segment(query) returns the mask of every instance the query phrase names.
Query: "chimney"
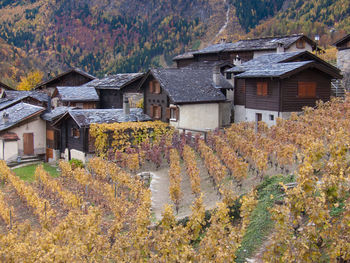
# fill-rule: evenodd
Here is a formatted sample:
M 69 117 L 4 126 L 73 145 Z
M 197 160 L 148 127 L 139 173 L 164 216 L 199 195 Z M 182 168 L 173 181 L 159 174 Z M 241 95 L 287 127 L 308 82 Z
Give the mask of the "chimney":
M 221 72 L 220 74 L 220 68 L 218 67 L 214 67 L 213 70 L 213 82 L 215 86 L 219 86 Z
M 123 110 L 125 114 L 130 114 L 130 108 L 129 101 L 127 97 L 124 97 L 123 102 Z
M 9 114 L 6 112 L 4 112 L 3 115 L 3 119 L 4 123 L 8 123 L 9 121 Z
M 234 60 L 233 61 L 234 66 L 240 66 L 242 63 L 241 59 L 238 54 L 237 54 Z
M 220 40 L 220 44 L 222 44 L 226 43 L 226 39 L 225 38 L 221 38 Z
M 285 49 L 284 51 L 284 47 L 283 43 L 279 42 L 277 44 L 277 53 L 284 53 Z

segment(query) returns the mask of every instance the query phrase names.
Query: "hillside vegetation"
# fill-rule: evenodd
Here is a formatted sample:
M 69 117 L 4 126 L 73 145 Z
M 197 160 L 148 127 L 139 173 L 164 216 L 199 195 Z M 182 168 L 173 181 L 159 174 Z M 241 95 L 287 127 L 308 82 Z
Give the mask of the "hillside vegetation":
M 214 43 L 223 38 L 232 41 L 248 37 L 279 35 L 302 32 L 312 37 L 316 34 L 321 35 L 321 44 L 326 46 L 349 31 L 349 0 L 324 1 L 256 0 L 252 1 L 234 0 L 170 0 L 154 1 L 131 0 L 76 1 L 64 0 L 60 1 L 50 0 L 12 1 L 4 0 L 0 2 L 0 39 L 0 49 L 1 55 L 0 65 L 1 79 L 7 83 L 17 83 L 20 76 L 37 69 L 43 71 L 45 77 L 49 74 L 54 75 L 72 66 L 79 67 L 88 72 L 99 76 L 120 72 L 146 71 L 149 67 L 167 66 L 171 65 L 173 56 L 193 48 L 203 47 L 210 43 Z M 216 35 L 225 23 L 227 9 L 229 14 L 227 26 L 221 35 Z

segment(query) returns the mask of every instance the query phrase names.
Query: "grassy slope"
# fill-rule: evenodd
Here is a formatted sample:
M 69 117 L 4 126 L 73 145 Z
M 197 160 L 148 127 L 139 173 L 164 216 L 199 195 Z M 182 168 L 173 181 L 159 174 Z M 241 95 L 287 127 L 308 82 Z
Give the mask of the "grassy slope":
M 34 164 L 30 165 L 18 168 L 13 169 L 13 170 L 16 174 L 18 176 L 23 180 L 26 181 L 31 182 L 35 180 L 35 175 L 34 177 L 35 171 L 36 169 L 39 164 Z M 60 174 L 57 170 L 57 168 L 50 165 L 46 163 L 43 164 L 45 170 L 52 176 L 54 177 L 58 177 Z

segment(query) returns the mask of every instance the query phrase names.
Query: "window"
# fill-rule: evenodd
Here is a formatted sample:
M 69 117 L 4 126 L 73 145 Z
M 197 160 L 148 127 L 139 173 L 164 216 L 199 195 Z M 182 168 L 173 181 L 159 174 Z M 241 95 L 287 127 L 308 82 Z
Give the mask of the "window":
M 175 106 L 171 106 L 171 107 L 166 109 L 166 118 L 171 120 L 174 121 L 178 121 L 179 117 L 179 109 Z
M 315 98 L 316 96 L 316 83 L 314 82 L 298 82 L 298 97 L 301 98 Z
M 226 79 L 232 79 L 232 73 L 228 72 L 226 74 Z
M 160 83 L 154 80 L 152 81 L 150 81 L 149 84 L 149 89 L 150 93 L 160 94 L 161 92 Z
M 302 39 L 298 39 L 296 43 L 296 47 L 299 49 L 304 49 L 305 47 L 305 41 Z
M 71 133 L 72 137 L 76 138 L 80 138 L 80 130 L 77 128 L 72 128 L 72 135 Z
M 269 119 L 270 121 L 274 121 L 274 115 L 269 115 Z
M 161 119 L 162 115 L 162 110 L 161 106 L 153 105 L 151 105 L 150 108 L 150 117 L 154 118 L 155 119 Z
M 257 82 L 257 95 L 260 96 L 267 96 L 268 94 L 268 87 L 267 82 Z

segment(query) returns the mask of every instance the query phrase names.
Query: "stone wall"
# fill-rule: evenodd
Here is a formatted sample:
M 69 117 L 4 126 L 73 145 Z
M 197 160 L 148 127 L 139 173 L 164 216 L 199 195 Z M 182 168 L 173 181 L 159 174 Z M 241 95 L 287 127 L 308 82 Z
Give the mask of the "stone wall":
M 342 82 L 343 80 L 344 87 L 348 90 L 350 90 L 350 49 L 347 49 L 343 50 L 339 50 L 337 54 L 337 66 L 342 72 L 343 78 Z

